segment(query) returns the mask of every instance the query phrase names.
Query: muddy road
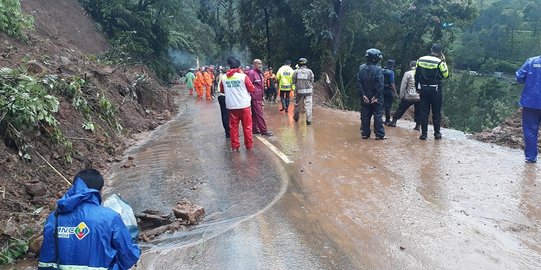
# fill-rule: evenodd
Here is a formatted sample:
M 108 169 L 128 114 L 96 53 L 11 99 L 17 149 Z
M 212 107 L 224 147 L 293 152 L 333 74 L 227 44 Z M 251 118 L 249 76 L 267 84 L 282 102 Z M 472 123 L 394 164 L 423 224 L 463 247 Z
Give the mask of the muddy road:
M 456 131 L 443 130 L 444 140 L 436 141 L 430 135 L 427 141 L 420 141 L 411 121 L 399 121 L 399 128 L 386 128 L 388 139 L 384 141 L 361 140 L 358 113 L 315 108 L 313 125 L 305 126 L 303 114 L 299 123 L 293 121 L 291 116 L 278 112 L 278 105 L 266 103 L 265 110 L 268 127 L 275 132 L 275 137 L 263 137 L 293 163 L 287 163 L 259 138 L 254 138 L 254 150 L 248 152 L 242 145 L 240 152 L 231 152 L 221 125 L 218 102 L 189 100 L 177 117 L 151 134 L 149 138 L 129 150 L 127 155 L 134 158 L 135 167 L 127 168 L 114 167 L 106 192 L 116 192 L 132 204 L 136 212 L 152 209 L 169 213 L 178 200 L 186 198 L 203 206 L 207 214 L 202 223 L 187 230 L 164 236 L 144 245 L 145 252 L 136 269 L 541 269 L 541 174 L 539 165 L 524 163 L 521 151 L 473 141 Z

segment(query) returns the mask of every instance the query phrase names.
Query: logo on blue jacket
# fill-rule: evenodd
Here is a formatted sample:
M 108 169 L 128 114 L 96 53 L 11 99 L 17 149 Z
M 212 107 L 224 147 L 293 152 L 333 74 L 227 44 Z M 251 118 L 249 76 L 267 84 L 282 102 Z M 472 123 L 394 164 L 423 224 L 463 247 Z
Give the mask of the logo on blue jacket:
M 61 238 L 69 238 L 73 233 L 77 238 L 77 239 L 81 240 L 85 237 L 90 233 L 90 229 L 84 222 L 80 222 L 78 226 L 74 227 L 58 227 L 58 237 Z

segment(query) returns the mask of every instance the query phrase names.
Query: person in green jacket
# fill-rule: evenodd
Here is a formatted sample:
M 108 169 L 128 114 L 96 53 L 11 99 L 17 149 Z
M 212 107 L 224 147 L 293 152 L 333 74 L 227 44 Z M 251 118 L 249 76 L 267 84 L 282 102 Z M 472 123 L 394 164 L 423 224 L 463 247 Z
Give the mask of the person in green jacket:
M 284 111 L 284 109 L 287 114 L 290 101 L 290 94 L 293 87 L 292 78 L 294 70 L 291 67 L 291 60 L 286 60 L 284 64 L 278 71 L 276 75 L 280 95 L 280 99 L 282 104 L 280 111 Z
M 186 81 L 186 85 L 189 90 L 190 95 L 193 95 L 194 87 L 194 81 L 195 79 L 194 70 L 195 69 L 191 68 L 186 75 L 185 79 Z

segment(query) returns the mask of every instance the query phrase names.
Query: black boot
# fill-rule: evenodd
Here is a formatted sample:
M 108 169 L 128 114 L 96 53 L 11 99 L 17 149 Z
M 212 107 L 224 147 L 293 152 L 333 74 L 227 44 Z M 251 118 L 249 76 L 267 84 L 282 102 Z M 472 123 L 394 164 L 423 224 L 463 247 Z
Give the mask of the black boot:
M 416 123 L 415 128 L 414 126 L 414 130 L 415 130 L 419 131 L 420 129 L 420 123 Z
M 389 127 L 396 127 L 397 119 L 395 118 L 393 118 L 391 122 L 387 124 Z

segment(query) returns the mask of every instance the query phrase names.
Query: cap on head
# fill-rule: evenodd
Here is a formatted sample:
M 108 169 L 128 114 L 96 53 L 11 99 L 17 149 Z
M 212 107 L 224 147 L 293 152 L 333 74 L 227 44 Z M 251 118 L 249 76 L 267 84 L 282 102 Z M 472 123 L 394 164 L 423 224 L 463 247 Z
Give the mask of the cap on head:
M 300 66 L 308 64 L 307 63 L 307 59 L 305 58 L 300 58 L 298 61 L 298 63 Z
M 291 65 L 291 61 L 289 60 L 285 60 L 284 65 Z
M 411 61 L 409 65 L 410 68 L 416 67 L 416 63 L 418 63 L 414 60 L 415 61 Z
M 229 57 L 228 59 L 227 57 L 227 62 L 230 67 L 230 68 L 234 69 L 235 68 L 239 68 L 241 64 L 239 60 L 233 57 Z
M 431 49 L 431 53 L 433 53 L 437 54 L 442 53 L 443 49 L 443 46 L 437 43 L 436 43 L 432 45 Z
M 100 172 L 94 169 L 84 169 L 79 172 L 74 176 L 73 181 L 74 182 L 78 179 L 80 179 L 85 183 L 87 187 L 91 189 L 95 189 L 99 191 L 103 188 L 104 184 L 104 180 L 103 177 Z
M 396 61 L 391 59 L 387 61 L 386 66 L 388 68 L 394 68 L 396 63 Z

